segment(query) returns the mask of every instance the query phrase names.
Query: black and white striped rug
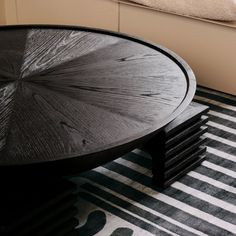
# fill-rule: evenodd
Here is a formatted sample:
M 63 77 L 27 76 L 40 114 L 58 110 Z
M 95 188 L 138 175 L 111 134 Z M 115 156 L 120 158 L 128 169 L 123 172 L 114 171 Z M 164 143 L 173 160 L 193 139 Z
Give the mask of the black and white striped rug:
M 236 97 L 203 88 L 198 88 L 195 98 L 197 102 L 210 106 L 209 116 L 210 120 L 207 124 L 209 128 L 207 135 L 208 139 L 206 160 L 197 168 L 162 192 L 157 191 L 151 182 L 151 161 L 147 154 L 138 149 L 108 164 L 85 173 L 73 180 L 78 183 L 79 197 L 78 205 L 79 211 L 79 231 L 81 236 L 120 236 L 179 235 L 188 236 L 197 235 L 201 236 L 206 235 L 219 236 L 236 235 Z

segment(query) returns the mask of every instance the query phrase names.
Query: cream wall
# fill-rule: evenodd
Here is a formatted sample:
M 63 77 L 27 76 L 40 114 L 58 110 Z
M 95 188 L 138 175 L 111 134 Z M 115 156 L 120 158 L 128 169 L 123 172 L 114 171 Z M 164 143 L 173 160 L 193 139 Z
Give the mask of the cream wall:
M 235 58 L 236 46 L 236 25 L 232 28 L 216 23 L 205 22 L 201 20 L 184 17 L 143 8 L 125 4 L 119 4 L 113 0 L 5 0 L 5 15 L 7 24 L 64 24 L 81 25 L 107 29 L 126 33 L 140 37 L 165 46 L 174 51 L 186 60 L 193 70 L 197 78 L 198 84 L 221 91 L 236 95 L 236 62 Z M 0 13 L 2 13 L 4 0 L 0 0 Z M 0 23 L 4 22 L 3 15 L 0 18 Z
M 3 24 L 5 24 L 5 9 L 4 0 L 0 0 L 0 25 Z
M 43 0 L 5 0 L 6 4 L 6 12 L 7 24 L 69 24 L 87 26 L 108 29 L 116 31 L 118 30 L 118 4 L 110 0 Z
M 131 6 L 132 5 L 121 4 L 120 13 L 120 31 L 141 37 L 169 48 L 186 60 L 193 70 L 196 76 L 198 84 L 231 94 L 236 94 L 236 62 L 235 58 L 236 48 L 236 28 L 227 27 L 225 26 L 188 18 L 171 14 L 168 14 L 152 10 Z

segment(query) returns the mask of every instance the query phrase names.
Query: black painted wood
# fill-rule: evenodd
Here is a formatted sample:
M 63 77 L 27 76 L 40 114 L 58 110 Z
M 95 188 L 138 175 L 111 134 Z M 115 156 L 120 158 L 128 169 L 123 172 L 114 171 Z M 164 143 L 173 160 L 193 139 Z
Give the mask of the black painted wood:
M 191 101 L 195 91 L 196 82 L 193 73 L 186 63 L 175 54 L 164 48 L 126 35 L 105 31 L 80 27 L 58 26 L 6 26 L 0 28 L 0 153 L 0 171 L 4 174 L 21 170 L 23 173 L 40 171 L 63 174 L 70 174 L 90 169 L 113 159 L 131 150 L 150 138 L 164 126 L 182 112 Z
M 1 180 L 0 187 L 1 185 L 0 208 L 0 235 L 13 236 L 40 235 L 48 235 L 50 231 L 56 231 L 60 228 L 62 223 L 67 225 L 67 233 L 76 227 L 75 222 L 73 219 L 77 213 L 77 209 L 75 205 L 77 201 L 76 185 L 69 181 L 61 178 L 55 179 L 47 179 L 47 181 L 37 180 L 32 181 L 28 180 L 24 180 L 19 177 L 18 179 L 8 181 L 7 179 Z
M 72 207 L 70 208 L 69 208 L 60 215 L 58 215 L 50 221 L 46 223 L 36 230 L 31 232 L 27 235 L 43 236 L 56 235 L 57 233 L 60 235 L 58 231 L 61 227 L 65 226 L 64 230 L 68 231 L 66 233 L 71 231 L 72 230 L 77 226 L 79 222 L 78 221 L 75 217 L 77 215 L 78 211 L 76 207 Z
M 174 145 L 178 142 L 179 142 L 185 138 L 187 133 L 188 134 L 193 133 L 193 135 L 196 131 L 196 130 L 200 129 L 200 127 L 204 125 L 209 120 L 208 117 L 205 117 L 196 121 L 191 125 L 181 131 L 180 131 L 174 136 L 170 138 L 166 141 L 166 148 L 168 148 Z
M 12 236 L 15 235 L 19 236 L 32 235 L 39 235 L 41 236 L 47 234 L 51 231 L 54 231 L 61 226 L 62 222 L 66 222 L 72 220 L 74 216 L 76 216 L 78 212 L 77 208 L 75 206 L 78 196 L 74 195 L 76 194 L 71 194 L 71 196 L 62 200 L 60 203 L 43 212 L 39 215 L 37 217 L 33 217 L 30 221 L 25 222 L 25 224 L 20 225 L 20 227 L 15 229 L 11 234 Z M 68 232 L 77 226 L 78 224 L 74 226 L 74 227 L 69 229 Z M 36 208 L 41 207 L 36 205 L 34 207 Z M 24 212 L 22 212 L 21 215 L 24 216 Z M 40 193 L 38 193 L 42 195 L 44 194 Z
M 66 236 L 80 236 L 79 231 L 78 230 L 74 230 L 65 235 Z
M 189 163 L 188 164 L 185 168 L 182 168 L 180 172 L 175 172 L 175 175 L 170 178 L 165 180 L 165 182 L 161 183 L 159 182 L 158 178 L 159 177 L 155 175 L 153 179 L 154 184 L 155 183 L 158 183 L 158 185 L 161 189 L 166 188 L 179 179 L 185 175 L 189 172 L 193 170 L 199 166 L 205 159 L 205 154 L 199 156 L 200 152 L 205 152 L 205 149 L 200 149 L 195 156 L 195 158 L 193 158 L 193 161 Z
M 163 130 L 144 145 L 144 149 L 151 155 L 153 164 L 153 181 L 156 186 L 162 189 L 167 187 L 175 181 L 200 164 L 204 160 L 206 148 L 205 145 L 207 139 L 203 136 L 207 129 L 205 125 L 208 120 L 206 114 L 209 108 L 206 106 L 192 102 L 183 113 L 166 126 Z
M 166 155 L 166 159 L 169 159 L 173 157 L 174 155 L 182 150 L 184 149 L 182 148 L 186 148 L 193 144 L 207 131 L 207 128 L 208 127 L 204 126 L 202 127 L 194 133 L 190 133 L 185 136 L 182 141 L 179 142 L 179 143 L 172 147 L 171 148 L 167 148 Z
M 48 184 L 47 182 L 35 182 L 31 184 L 28 183 L 26 184 L 16 181 L 17 186 L 5 180 L 7 184 L 3 184 L 1 181 L 1 189 L 2 193 L 0 198 L 1 200 L 1 212 L 0 216 L 1 224 L 1 228 L 2 232 L 16 229 L 30 221 L 39 218 L 43 215 L 48 215 L 49 212 L 53 213 L 52 209 L 60 210 L 58 206 L 67 199 L 66 201 L 72 205 L 74 202 L 74 198 L 71 198 L 72 191 L 75 191 L 75 186 L 69 183 L 62 181 L 58 183 L 52 183 Z M 5 186 L 8 184 L 9 186 Z
M 166 168 L 165 174 L 165 178 L 168 179 L 169 179 L 177 174 L 181 173 L 182 171 L 183 170 L 191 164 L 195 162 L 197 158 L 198 161 L 199 156 L 205 153 L 206 149 L 206 147 L 204 147 L 200 146 L 191 153 L 191 155 L 187 156 L 183 159 L 181 161 L 177 162 L 171 167 L 167 169 Z
M 57 236 L 66 236 L 75 235 L 79 235 L 79 233 L 74 230 L 76 227 L 79 224 L 78 219 L 74 218 L 73 218 L 61 225 L 53 231 L 52 231 L 48 234 L 45 236 L 52 236 L 50 235 Z M 72 235 L 72 231 L 73 229 L 74 231 Z
M 174 136 L 176 136 L 177 133 L 180 133 L 187 128 L 185 127 L 188 126 L 188 127 L 194 124 L 196 124 L 196 122 L 200 120 L 198 119 L 207 112 L 209 108 L 208 107 L 195 102 L 191 102 L 191 104 L 183 111 L 179 117 L 173 120 L 173 122 L 169 123 L 165 128 L 166 137 L 169 139 Z M 209 121 L 204 118 L 202 119 L 206 122 Z
M 194 141 L 192 144 L 184 147 L 183 148 L 180 152 L 177 152 L 174 156 L 173 154 L 172 158 L 166 159 L 165 164 L 165 169 L 169 168 L 169 167 L 177 165 L 175 164 L 179 162 L 180 162 L 190 155 L 195 151 L 201 146 L 205 144 L 207 140 L 206 137 L 201 136 L 201 137 L 195 140 Z

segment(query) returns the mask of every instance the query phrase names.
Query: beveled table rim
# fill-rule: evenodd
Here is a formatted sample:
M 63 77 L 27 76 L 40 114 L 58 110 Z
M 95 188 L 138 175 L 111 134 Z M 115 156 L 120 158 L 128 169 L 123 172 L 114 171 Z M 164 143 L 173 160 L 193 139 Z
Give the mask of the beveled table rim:
M 98 165 L 93 166 L 90 160 L 96 157 L 101 158 L 100 165 L 104 164 L 109 161 L 113 160 L 139 146 L 143 142 L 148 140 L 156 134 L 165 126 L 169 123 L 185 110 L 185 108 L 189 105 L 193 98 L 196 90 L 196 79 L 194 74 L 192 70 L 188 64 L 182 58 L 172 51 L 165 47 L 140 38 L 135 36 L 131 36 L 127 34 L 113 31 L 95 28 L 80 26 L 63 25 L 41 24 L 26 24 L 22 25 L 8 25 L 0 26 L 0 31 L 4 30 L 31 29 L 47 29 L 70 30 L 80 30 L 85 32 L 89 32 L 107 35 L 117 37 L 135 42 L 153 49 L 161 53 L 166 56 L 178 65 L 178 66 L 184 74 L 186 79 L 187 84 L 187 88 L 186 93 L 181 103 L 168 118 L 159 123 L 157 127 L 153 127 L 145 132 L 148 133 L 140 137 L 130 141 L 130 136 L 128 141 L 115 145 L 109 145 L 109 148 L 90 153 L 78 157 L 81 161 L 81 157 L 90 163 L 91 168 L 98 166 Z M 14 168 L 26 166 L 41 166 L 51 168 L 56 165 L 60 168 L 76 164 L 76 159 L 79 155 L 74 154 L 69 156 L 64 155 L 56 160 L 45 162 L 35 162 L 25 163 L 21 165 L 12 165 L 0 166 L 0 170 L 5 167 L 14 167 Z M 82 167 L 82 172 L 90 168 Z M 112 158 L 103 158 L 103 156 L 109 156 L 112 155 Z M 63 159 L 64 156 L 67 159 Z

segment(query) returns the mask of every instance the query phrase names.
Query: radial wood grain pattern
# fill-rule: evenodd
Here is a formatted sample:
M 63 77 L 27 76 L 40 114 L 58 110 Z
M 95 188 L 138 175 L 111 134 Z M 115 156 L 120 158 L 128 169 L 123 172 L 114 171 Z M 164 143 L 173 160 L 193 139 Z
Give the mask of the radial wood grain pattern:
M 105 162 L 116 157 L 116 153 L 110 156 L 112 149 L 119 147 L 125 152 L 175 118 L 187 105 L 192 99 L 195 89 L 195 80 L 191 70 L 182 59 L 160 47 L 126 36 L 103 31 L 75 27 L 31 26 L 19 26 L 17 27 L 0 27 L 0 34 L 0 166 L 20 165 L 38 163 L 44 163 L 61 160 L 76 161 L 79 170 L 84 165 L 85 157 L 90 158 L 88 162 L 93 164 L 98 161 L 95 153 L 102 153 Z

